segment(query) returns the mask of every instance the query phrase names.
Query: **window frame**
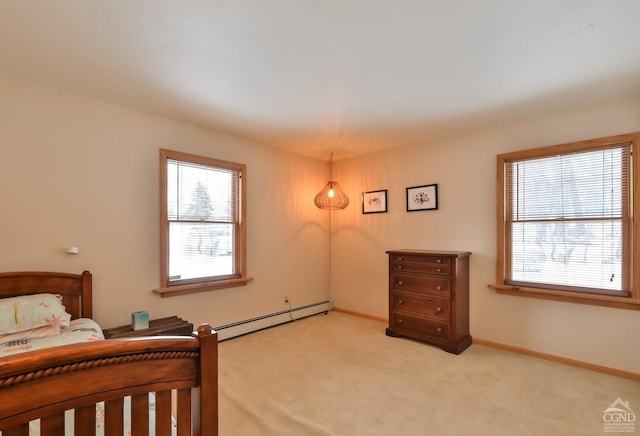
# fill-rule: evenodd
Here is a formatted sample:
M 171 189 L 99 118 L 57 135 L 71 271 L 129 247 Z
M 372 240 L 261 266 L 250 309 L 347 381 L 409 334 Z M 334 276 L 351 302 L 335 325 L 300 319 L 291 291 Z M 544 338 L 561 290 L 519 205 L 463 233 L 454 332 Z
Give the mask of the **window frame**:
M 253 279 L 247 276 L 246 259 L 246 165 L 183 152 L 165 149 L 160 149 L 160 283 L 160 287 L 152 290 L 163 297 L 188 294 L 232 287 L 243 286 Z M 169 228 L 167 190 L 167 164 L 169 160 L 173 160 L 236 171 L 240 172 L 240 179 L 238 189 L 238 202 L 239 212 L 234 244 L 234 264 L 235 274 L 231 277 L 227 276 L 217 279 L 210 277 L 199 279 L 190 279 L 189 283 L 169 284 Z
M 635 310 L 640 310 L 640 266 L 634 268 L 634 253 L 637 257 L 640 252 L 640 231 L 636 217 L 640 215 L 640 174 L 637 153 L 640 142 L 640 132 L 612 136 L 512 152 L 497 155 L 497 240 L 496 283 L 488 285 L 500 294 L 611 307 Z M 510 242 L 507 235 L 507 181 L 506 166 L 508 162 L 526 159 L 531 159 L 601 148 L 606 145 L 627 142 L 631 143 L 630 182 L 630 225 L 626 243 L 629 248 L 628 257 L 623 260 L 623 267 L 629 274 L 629 284 L 630 296 L 621 296 L 555 289 L 548 287 L 528 287 L 508 284 L 509 276 L 507 269 L 509 265 Z

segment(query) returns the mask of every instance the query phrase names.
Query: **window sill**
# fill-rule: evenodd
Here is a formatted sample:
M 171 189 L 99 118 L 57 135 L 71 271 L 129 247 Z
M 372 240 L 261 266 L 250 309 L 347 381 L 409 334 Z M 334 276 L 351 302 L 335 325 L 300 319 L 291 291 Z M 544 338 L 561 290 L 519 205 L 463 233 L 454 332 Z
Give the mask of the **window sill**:
M 253 280 L 253 277 L 242 277 L 237 278 L 215 281 L 184 285 L 179 285 L 154 289 L 153 292 L 160 295 L 162 298 L 197 293 L 234 287 L 245 286 L 248 282 Z
M 561 291 L 546 289 L 520 287 L 514 286 L 495 284 L 489 284 L 488 286 L 500 294 L 549 300 L 594 305 L 599 306 L 633 310 L 640 310 L 640 300 L 632 297 L 620 297 L 601 295 L 577 294 L 573 292 Z

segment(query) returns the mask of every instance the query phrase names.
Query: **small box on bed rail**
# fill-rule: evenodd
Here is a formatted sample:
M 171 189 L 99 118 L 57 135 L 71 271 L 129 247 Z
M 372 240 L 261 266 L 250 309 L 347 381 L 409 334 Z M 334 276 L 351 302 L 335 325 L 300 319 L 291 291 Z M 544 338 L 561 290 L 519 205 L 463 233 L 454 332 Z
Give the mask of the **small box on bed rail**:
M 133 330 L 140 330 L 149 328 L 149 316 L 148 312 L 144 311 L 138 311 L 136 312 L 132 312 L 131 316 L 132 322 L 131 322 Z

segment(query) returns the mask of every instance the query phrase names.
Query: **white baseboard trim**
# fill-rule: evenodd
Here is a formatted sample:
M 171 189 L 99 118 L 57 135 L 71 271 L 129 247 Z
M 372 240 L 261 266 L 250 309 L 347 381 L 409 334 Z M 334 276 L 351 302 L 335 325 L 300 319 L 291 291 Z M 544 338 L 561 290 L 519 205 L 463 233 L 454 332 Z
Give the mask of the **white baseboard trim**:
M 257 317 L 216 327 L 213 328 L 217 333 L 218 337 L 218 341 L 221 341 L 257 331 L 302 318 L 322 313 L 328 313 L 331 309 L 331 301 L 323 301 L 316 303 L 302 306 L 283 311 L 272 313 Z

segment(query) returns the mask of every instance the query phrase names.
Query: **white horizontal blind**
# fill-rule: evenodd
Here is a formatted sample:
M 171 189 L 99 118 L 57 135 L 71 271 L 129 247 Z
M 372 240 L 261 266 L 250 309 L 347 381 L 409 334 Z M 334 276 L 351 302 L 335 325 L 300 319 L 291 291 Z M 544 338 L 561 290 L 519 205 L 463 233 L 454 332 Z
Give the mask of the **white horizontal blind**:
M 508 284 L 619 295 L 629 295 L 626 261 L 628 257 L 628 235 L 630 207 L 630 143 L 608 145 L 602 148 L 507 162 L 505 167 L 506 185 L 506 235 L 509 252 Z
M 210 277 L 216 279 L 235 276 L 234 253 L 237 227 L 239 220 L 239 209 L 238 204 L 240 172 L 236 170 L 168 159 L 167 166 L 167 207 L 169 226 L 169 284 L 184 283 Z

